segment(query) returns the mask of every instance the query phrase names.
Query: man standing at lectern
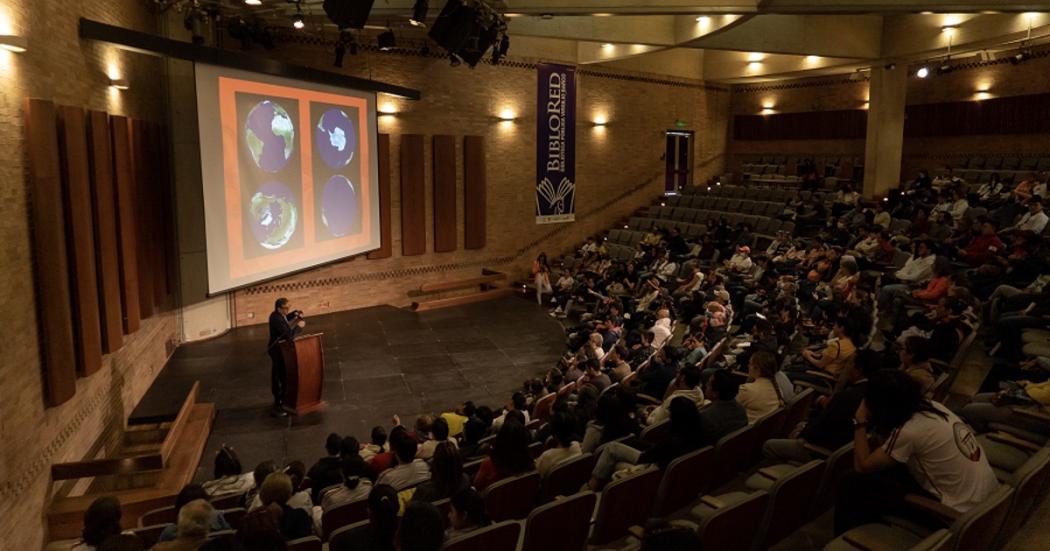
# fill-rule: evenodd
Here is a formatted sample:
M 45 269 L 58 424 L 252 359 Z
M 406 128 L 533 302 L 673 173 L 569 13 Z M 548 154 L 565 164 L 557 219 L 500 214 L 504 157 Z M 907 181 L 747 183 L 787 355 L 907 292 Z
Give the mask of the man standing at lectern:
M 267 352 L 270 356 L 272 364 L 271 375 L 271 388 L 274 399 L 274 415 L 283 416 L 287 415 L 282 406 L 285 376 L 285 365 L 279 343 L 290 341 L 305 327 L 305 322 L 302 318 L 302 312 L 298 310 L 292 311 L 287 298 L 282 297 L 275 300 L 275 309 L 269 317 L 269 339 Z

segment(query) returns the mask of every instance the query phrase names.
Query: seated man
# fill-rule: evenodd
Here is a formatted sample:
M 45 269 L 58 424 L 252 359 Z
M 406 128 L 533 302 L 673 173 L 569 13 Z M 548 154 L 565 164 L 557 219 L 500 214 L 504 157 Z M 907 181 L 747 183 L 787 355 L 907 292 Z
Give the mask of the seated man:
M 981 393 L 974 396 L 971 402 L 958 411 L 959 415 L 979 432 L 987 432 L 989 423 L 999 423 L 1011 426 L 1045 438 L 1050 437 L 1050 426 L 1046 423 L 1015 412 L 1015 408 L 1027 408 L 1045 411 L 1050 407 L 1050 381 L 1039 383 L 1023 380 L 1014 382 L 1004 382 L 1000 385 L 1005 389 L 992 393 Z
M 398 491 L 413 486 L 430 478 L 429 468 L 424 461 L 415 458 L 418 447 L 417 441 L 404 430 L 391 431 L 390 438 L 391 447 L 396 457 L 397 465 L 381 473 L 376 480 L 376 485 L 384 484 L 392 486 Z
M 199 498 L 184 505 L 178 512 L 177 527 L 177 537 L 172 540 L 158 543 L 152 549 L 159 551 L 189 551 L 196 550 L 207 541 L 211 526 L 211 521 L 214 511 L 212 505 L 205 499 Z
M 699 426 L 703 445 L 713 445 L 723 437 L 734 431 L 744 427 L 748 424 L 747 409 L 736 401 L 740 385 L 739 379 L 726 370 L 718 369 L 712 373 L 705 386 L 706 397 L 710 400 L 710 404 L 699 411 Z
M 699 409 L 704 403 L 704 393 L 700 387 L 701 381 L 701 372 L 696 366 L 686 365 L 680 369 L 662 403 L 651 410 L 646 417 L 646 423 L 652 425 L 668 419 L 670 414 L 670 405 L 673 400 L 680 397 L 689 398 Z
M 612 382 L 619 382 L 632 372 L 631 366 L 624 360 L 628 355 L 626 347 L 622 344 L 616 344 L 602 359 L 600 363 L 603 370 L 607 372 Z
M 1038 196 L 1034 196 L 1027 200 L 1025 204 L 1029 210 L 1018 218 L 1014 225 L 1005 230 L 1027 231 L 1040 235 L 1046 227 L 1048 220 L 1048 215 L 1043 211 L 1042 199 Z

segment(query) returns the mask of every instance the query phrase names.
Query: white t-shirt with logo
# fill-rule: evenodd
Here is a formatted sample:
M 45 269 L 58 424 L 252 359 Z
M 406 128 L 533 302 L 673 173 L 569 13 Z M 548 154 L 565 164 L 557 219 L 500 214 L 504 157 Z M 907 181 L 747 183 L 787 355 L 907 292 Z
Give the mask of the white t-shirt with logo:
M 940 403 L 932 403 L 936 409 L 946 415 L 947 419 L 928 412 L 917 413 L 899 429 L 893 433 L 884 445 L 885 451 L 896 461 L 906 464 L 911 474 L 923 488 L 938 498 L 943 505 L 964 512 L 983 501 L 998 488 L 999 483 L 972 429 Z

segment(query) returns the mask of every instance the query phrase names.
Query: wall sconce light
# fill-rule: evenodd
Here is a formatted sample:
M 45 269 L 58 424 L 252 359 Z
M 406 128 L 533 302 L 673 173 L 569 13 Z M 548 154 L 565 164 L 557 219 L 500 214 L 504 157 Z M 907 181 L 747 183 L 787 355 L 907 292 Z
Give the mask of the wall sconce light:
M 0 35 L 0 48 L 17 53 L 22 53 L 26 51 L 28 46 L 27 40 L 25 37 L 16 35 Z
M 109 78 L 109 86 L 117 90 L 127 90 L 130 86 L 128 80 L 123 78 Z
M 992 94 L 987 90 L 978 90 L 973 97 L 977 101 L 981 101 L 992 98 Z
M 512 110 L 508 108 L 501 110 L 498 116 L 498 120 L 502 122 L 514 122 L 517 118 L 516 113 Z
M 770 107 L 764 107 L 761 111 L 762 116 L 763 115 L 769 115 L 775 113 L 774 109 Z
M 958 26 L 954 25 L 946 25 L 941 27 L 941 31 L 950 38 L 954 37 L 958 30 Z
M 807 55 L 804 59 L 807 64 L 812 65 L 816 64 L 821 60 L 820 56 L 814 55 Z
M 606 116 L 601 114 L 595 116 L 592 122 L 593 125 L 597 127 L 602 127 L 608 125 L 608 120 Z
M 377 113 L 381 116 L 392 116 L 398 114 L 397 105 L 391 102 L 384 102 L 379 108 Z
M 760 62 L 764 60 L 765 54 L 760 52 L 752 52 L 747 55 L 747 62 Z

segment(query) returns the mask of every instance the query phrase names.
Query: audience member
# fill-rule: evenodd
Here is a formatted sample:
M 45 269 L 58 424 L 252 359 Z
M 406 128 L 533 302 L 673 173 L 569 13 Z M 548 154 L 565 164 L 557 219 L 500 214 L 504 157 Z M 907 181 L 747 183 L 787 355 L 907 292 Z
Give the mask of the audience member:
M 204 499 L 196 499 L 186 504 L 179 509 L 177 523 L 177 538 L 159 543 L 151 549 L 157 551 L 196 551 L 208 538 L 214 510 L 210 503 Z
M 678 397 L 683 397 L 692 401 L 699 409 L 704 403 L 704 394 L 701 388 L 701 372 L 696 366 L 686 365 L 681 368 L 672 384 L 668 389 L 666 396 L 661 404 L 651 410 L 646 419 L 646 423 L 651 425 L 667 420 L 669 416 L 669 410 L 671 402 Z
M 705 386 L 706 397 L 711 401 L 708 406 L 701 409 L 699 413 L 699 427 L 704 445 L 714 445 L 718 440 L 734 431 L 747 426 L 749 422 L 746 408 L 739 404 L 736 399 L 738 395 L 740 386 L 739 379 L 726 370 L 718 369 L 711 374 Z
M 183 487 L 176 497 L 175 504 L 176 516 L 186 504 L 196 500 L 207 500 L 208 496 L 203 487 L 197 484 L 190 484 Z M 219 531 L 230 530 L 231 528 L 221 511 L 213 510 L 209 520 L 209 527 L 210 531 Z M 177 538 L 177 524 L 171 524 L 164 529 L 158 538 L 159 542 L 171 541 Z
M 280 534 L 286 541 L 308 536 L 313 534 L 313 522 L 309 513 L 302 509 L 289 506 L 288 502 L 293 494 L 292 477 L 282 472 L 276 472 L 271 474 L 264 480 L 259 493 L 262 503 L 262 508 L 257 510 L 273 515 L 276 519 Z
M 556 466 L 582 454 L 580 445 L 574 432 L 575 426 L 572 418 L 566 412 L 558 412 L 553 415 L 549 422 L 551 428 L 550 432 L 553 445 L 545 451 L 537 458 L 535 466 L 541 477 L 547 477 Z
M 352 455 L 343 459 L 340 467 L 342 482 L 323 493 L 321 501 L 322 511 L 328 512 L 335 507 L 368 498 L 373 486 L 371 481 L 367 476 L 368 468 L 365 461 L 359 456 Z
M 391 432 L 390 439 L 391 448 L 395 456 L 397 464 L 381 473 L 376 480 L 376 485 L 389 485 L 400 491 L 429 479 L 430 475 L 429 467 L 423 460 L 415 458 L 418 448 L 417 440 L 402 429 Z
M 485 503 L 481 495 L 473 489 L 468 487 L 453 495 L 450 500 L 450 506 L 448 515 L 449 527 L 446 531 L 446 539 L 450 540 L 469 533 L 477 529 L 489 525 L 490 521 L 487 517 Z
M 216 453 L 213 472 L 214 479 L 203 484 L 203 488 L 212 498 L 230 495 L 243 494 L 253 487 L 255 483 L 253 473 L 242 473 L 243 469 L 236 453 L 232 447 L 224 445 Z
M 777 369 L 775 357 L 770 353 L 762 351 L 752 355 L 748 365 L 748 376 L 750 381 L 741 385 L 737 397 L 737 402 L 743 406 L 747 412 L 748 423 L 752 424 L 760 418 L 774 411 L 784 404 L 778 385 L 773 380 Z
M 326 439 L 325 444 L 326 456 L 319 459 L 309 470 L 307 476 L 311 479 L 312 489 L 311 499 L 315 503 L 320 503 L 320 490 L 338 484 L 342 480 L 341 469 L 341 452 L 342 438 L 337 433 L 330 433 Z
M 444 441 L 436 446 L 431 467 L 431 477 L 417 487 L 412 497 L 412 500 L 433 502 L 450 497 L 465 488 L 469 488 L 471 482 L 463 469 L 463 459 L 457 446 L 451 441 Z
M 106 496 L 95 499 L 89 506 L 84 515 L 84 526 L 82 532 L 81 539 L 72 547 L 71 551 L 95 551 L 108 537 L 121 534 L 121 505 L 115 497 Z
M 534 463 L 528 450 L 529 440 L 529 435 L 523 424 L 509 421 L 501 426 L 494 441 L 491 454 L 482 461 L 473 481 L 473 485 L 478 491 L 482 491 L 493 483 L 505 478 L 526 472 L 534 468 Z
M 368 498 L 368 524 L 361 530 L 354 532 L 352 536 L 347 536 L 329 544 L 330 551 L 395 551 L 398 527 L 399 501 L 396 489 L 388 485 L 377 485 L 372 488 Z
M 413 501 L 406 506 L 398 531 L 398 551 L 437 551 L 442 547 L 444 540 L 444 520 L 438 508 L 429 502 Z

